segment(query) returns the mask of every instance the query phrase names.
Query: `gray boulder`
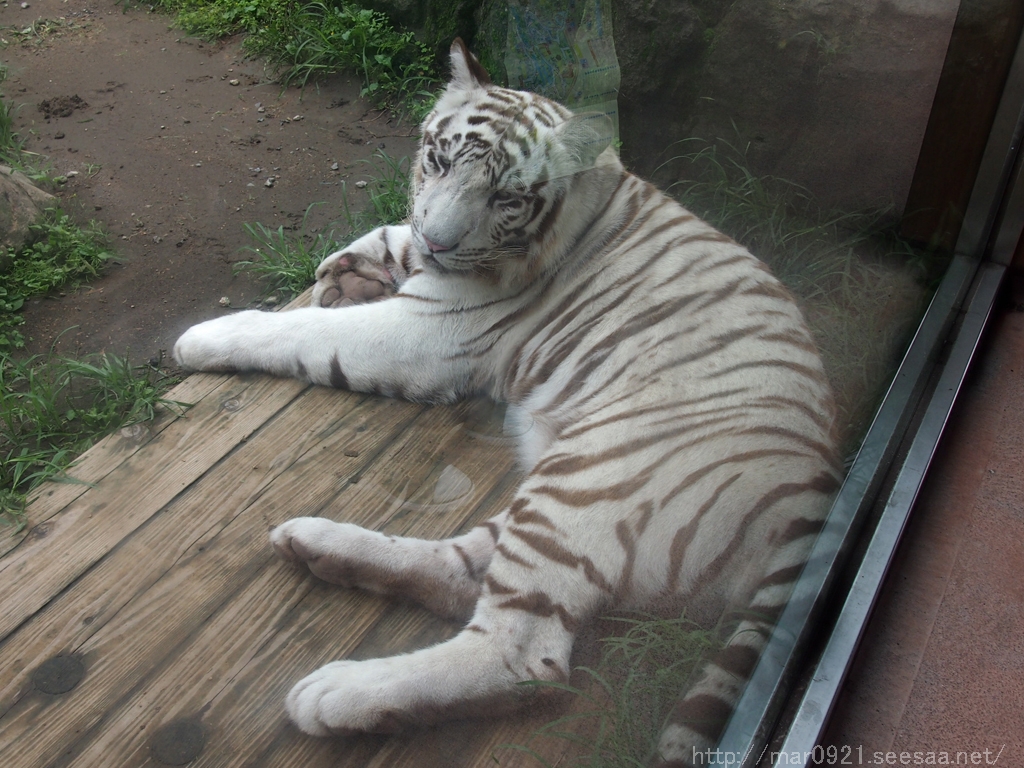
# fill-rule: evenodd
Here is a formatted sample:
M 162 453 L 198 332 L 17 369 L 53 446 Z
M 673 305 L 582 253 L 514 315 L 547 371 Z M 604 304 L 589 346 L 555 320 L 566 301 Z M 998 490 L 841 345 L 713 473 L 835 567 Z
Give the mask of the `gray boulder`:
M 0 165 L 0 273 L 5 272 L 10 266 L 11 260 L 9 248 L 18 251 L 32 241 L 31 226 L 38 222 L 44 211 L 55 204 L 56 197 L 38 188 L 23 174 L 6 166 Z

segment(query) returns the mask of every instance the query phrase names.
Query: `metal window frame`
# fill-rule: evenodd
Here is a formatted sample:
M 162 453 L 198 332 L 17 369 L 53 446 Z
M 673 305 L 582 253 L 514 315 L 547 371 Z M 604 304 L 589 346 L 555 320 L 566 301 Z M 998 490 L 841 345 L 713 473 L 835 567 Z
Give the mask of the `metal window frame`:
M 757 766 L 773 736 L 792 766 L 807 766 L 812 759 L 860 641 L 930 463 L 989 318 L 998 291 L 1024 229 L 1024 180 L 1019 149 L 1024 132 L 1024 42 L 1019 41 L 970 199 L 952 261 L 925 314 L 829 514 L 828 521 L 795 592 L 775 629 L 724 733 L 703 765 Z M 802 672 L 802 656 L 829 594 L 860 535 L 871 537 L 841 610 L 784 734 L 773 734 L 793 680 Z M 873 531 L 860 532 L 872 509 L 876 510 L 886 477 L 893 466 L 899 466 Z

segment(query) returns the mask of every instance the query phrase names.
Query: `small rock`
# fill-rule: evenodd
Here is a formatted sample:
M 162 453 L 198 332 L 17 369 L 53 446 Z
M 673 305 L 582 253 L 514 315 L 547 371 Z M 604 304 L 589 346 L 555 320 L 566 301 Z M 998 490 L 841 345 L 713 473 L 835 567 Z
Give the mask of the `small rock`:
M 275 179 L 274 177 L 270 177 L 266 179 L 265 184 L 266 187 L 273 187 L 274 185 Z
M 225 296 L 219 299 L 219 305 L 223 307 L 228 307 L 231 305 L 231 301 L 229 297 Z
M 55 139 L 61 139 L 65 138 L 65 133 L 62 131 L 58 131 L 54 136 Z
M 238 86 L 241 82 L 237 79 L 229 79 L 229 84 L 233 86 Z
M 196 164 L 195 162 L 195 167 L 202 167 L 202 162 L 197 162 Z
M 167 91 L 165 90 L 161 90 L 160 89 L 159 94 L 163 95 L 167 93 Z
M 153 241 L 153 242 L 158 244 L 162 241 L 162 237 L 158 235 L 152 237 Z
M 367 186 L 368 182 L 364 180 L 360 180 L 360 181 L 355 182 L 355 186 L 360 189 L 364 188 Z
M 301 115 L 296 115 L 291 119 L 294 121 L 300 121 L 304 119 L 304 116 L 300 114 Z
M 339 163 L 335 162 L 331 164 L 331 170 L 335 171 L 339 170 Z
M 19 5 L 22 9 L 26 9 L 30 7 L 29 3 L 27 2 L 23 2 Z
M 275 306 L 279 303 L 279 299 L 276 295 L 272 295 L 263 300 L 264 305 L 269 306 Z
M 260 113 L 265 113 L 266 109 L 262 105 L 258 105 L 257 108 L 257 112 Z

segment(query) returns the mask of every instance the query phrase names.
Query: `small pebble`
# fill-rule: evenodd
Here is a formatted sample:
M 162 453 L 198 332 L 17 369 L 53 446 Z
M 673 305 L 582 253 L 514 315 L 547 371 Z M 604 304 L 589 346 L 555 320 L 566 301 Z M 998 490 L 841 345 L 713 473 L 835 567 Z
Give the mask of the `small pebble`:
M 279 299 L 276 295 L 272 295 L 263 300 L 264 305 L 269 306 L 275 306 L 279 303 Z
M 65 138 L 65 133 L 61 131 L 57 132 L 54 136 L 55 139 L 61 139 Z
M 219 299 L 219 305 L 223 307 L 227 307 L 231 305 L 231 301 L 229 297 L 225 296 Z
M 364 180 L 361 180 L 354 183 L 356 187 L 361 189 L 366 187 L 368 183 L 368 182 Z
M 269 177 L 265 182 L 265 186 L 268 187 L 273 187 L 274 185 L 274 181 L 275 181 L 274 177 Z
M 22 2 L 20 7 L 23 9 L 26 9 L 30 7 L 29 3 L 27 2 Z
M 238 86 L 241 82 L 237 79 L 229 79 L 229 84 L 233 86 Z
M 260 104 L 257 108 L 257 112 L 260 113 L 265 113 L 265 107 L 264 107 L 261 105 Z
M 335 171 L 339 170 L 339 163 L 335 162 L 331 164 L 331 170 Z

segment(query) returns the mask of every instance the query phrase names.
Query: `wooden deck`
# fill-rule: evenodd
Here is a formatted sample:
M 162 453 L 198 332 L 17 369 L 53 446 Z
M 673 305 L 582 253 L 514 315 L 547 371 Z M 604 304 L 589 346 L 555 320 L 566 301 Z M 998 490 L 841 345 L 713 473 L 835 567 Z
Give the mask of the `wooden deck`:
M 420 609 L 326 584 L 274 556 L 267 539 L 268 529 L 296 515 L 320 515 L 398 534 L 442 538 L 469 527 L 507 505 L 518 479 L 499 411 L 480 402 L 436 409 L 258 375 L 233 376 L 191 375 L 169 397 L 195 405 L 182 417 L 166 413 L 154 423 L 128 428 L 93 447 L 69 473 L 86 484 L 50 484 L 28 510 L 28 528 L 16 536 L 0 529 L 0 577 L 3 605 L 0 624 L 0 763 L 4 768 L 143 766 L 186 763 L 197 766 L 440 766 L 539 765 L 533 757 L 499 745 L 526 742 L 533 731 L 552 717 L 551 711 L 450 725 L 394 737 L 311 738 L 300 733 L 286 718 L 282 703 L 289 688 L 313 669 L 336 658 L 366 658 L 418 648 L 450 636 L 459 628 Z M 532 745 L 557 764 L 566 742 L 550 740 Z

